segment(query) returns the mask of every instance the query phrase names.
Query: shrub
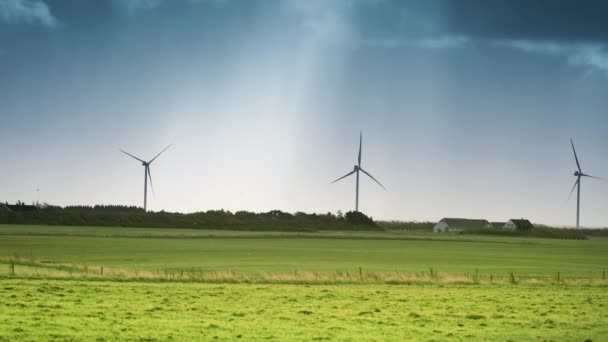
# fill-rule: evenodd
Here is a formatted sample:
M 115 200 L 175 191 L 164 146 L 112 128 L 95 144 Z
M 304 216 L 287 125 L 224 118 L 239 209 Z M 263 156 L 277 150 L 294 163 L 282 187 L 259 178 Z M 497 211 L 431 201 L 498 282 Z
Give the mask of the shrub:
M 375 226 L 373 219 L 360 212 L 356 211 L 350 211 L 345 214 L 345 219 L 348 223 L 356 225 L 364 225 Z

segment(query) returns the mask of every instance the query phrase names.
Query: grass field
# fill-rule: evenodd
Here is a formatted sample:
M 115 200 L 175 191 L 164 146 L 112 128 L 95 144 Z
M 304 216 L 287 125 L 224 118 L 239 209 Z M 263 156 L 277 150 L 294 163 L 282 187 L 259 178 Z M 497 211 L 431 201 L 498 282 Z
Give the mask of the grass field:
M 286 285 L 153 283 L 56 280 L 3 280 L 0 284 L 0 340 L 107 340 L 124 339 L 144 341 L 165 340 L 238 340 L 391 340 L 441 341 L 445 340 L 550 341 L 604 341 L 608 339 L 608 291 L 603 287 L 507 286 L 459 285 L 444 286 L 338 285 Z
M 0 258 L 18 257 L 49 263 L 62 263 L 144 271 L 158 271 L 188 269 L 211 271 L 256 272 L 283 272 L 306 271 L 321 272 L 354 271 L 360 267 L 367 272 L 428 272 L 431 268 L 442 273 L 459 274 L 479 272 L 484 275 L 507 275 L 512 272 L 519 276 L 555 276 L 558 272 L 565 277 L 599 277 L 608 267 L 608 239 L 570 240 L 506 237 L 388 233 L 345 233 L 333 232 L 309 234 L 232 232 L 166 229 L 0 226 Z
M 205 340 L 269 340 L 489 340 L 608 341 L 608 282 L 603 279 L 608 263 L 608 239 L 573 240 L 387 232 L 268 233 L 163 229 L 11 226 L 0 227 L 0 340 Z M 9 276 L 11 260 L 15 268 L 14 274 Z M 518 281 L 509 281 L 512 272 Z

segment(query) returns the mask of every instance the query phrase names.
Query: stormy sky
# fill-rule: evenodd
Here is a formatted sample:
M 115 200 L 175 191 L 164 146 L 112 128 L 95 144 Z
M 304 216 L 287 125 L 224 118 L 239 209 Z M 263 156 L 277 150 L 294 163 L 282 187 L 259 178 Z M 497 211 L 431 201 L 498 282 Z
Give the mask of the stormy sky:
M 311 212 L 346 211 L 354 208 L 354 177 L 332 185 L 328 183 L 350 171 L 356 163 L 359 131 L 363 131 L 363 167 L 389 188 L 385 191 L 365 177 L 361 181 L 361 210 L 377 219 L 438 220 L 443 217 L 485 218 L 496 222 L 523 216 L 541 224 L 574 225 L 576 200 L 568 198 L 576 167 L 569 140 L 573 138 L 585 173 L 608 178 L 608 5 L 605 1 L 471 0 L 449 1 L 330 0 L 0 0 L 0 201 L 37 200 L 57 204 L 142 204 L 144 167 L 118 150 L 123 149 L 143 159 L 150 159 L 171 142 L 175 145 L 151 165 L 155 194 L 148 197 L 150 209 L 188 212 L 213 209 L 264 211 L 274 209 Z M 582 187 L 582 225 L 608 227 L 608 182 L 585 178 Z

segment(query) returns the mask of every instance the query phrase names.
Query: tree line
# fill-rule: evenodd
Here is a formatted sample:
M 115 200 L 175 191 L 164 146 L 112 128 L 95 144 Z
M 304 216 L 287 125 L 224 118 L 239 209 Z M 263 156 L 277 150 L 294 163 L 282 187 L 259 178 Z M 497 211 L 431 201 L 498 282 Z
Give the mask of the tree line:
M 259 213 L 244 211 L 211 210 L 203 212 L 187 213 L 170 212 L 162 211 L 157 212 L 145 211 L 141 207 L 116 205 L 72 206 L 61 207 L 46 204 L 37 207 L 37 210 L 0 210 L 0 224 L 22 224 L 72 226 L 106 226 L 129 227 L 209 229 L 230 230 L 296 231 L 301 232 L 327 230 L 381 230 L 372 218 L 362 213 L 350 211 L 344 214 L 340 212 L 336 214 L 330 213 L 323 214 L 296 212 L 294 214 L 277 210 Z

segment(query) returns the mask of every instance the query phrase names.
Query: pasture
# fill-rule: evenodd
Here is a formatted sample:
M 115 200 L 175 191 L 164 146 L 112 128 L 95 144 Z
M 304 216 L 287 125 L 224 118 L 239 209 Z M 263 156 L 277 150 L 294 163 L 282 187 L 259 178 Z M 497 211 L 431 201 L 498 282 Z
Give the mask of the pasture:
M 608 239 L 571 240 L 394 232 L 337 232 L 303 233 L 213 231 L 207 230 L 26 226 L 0 226 L 0 340 L 172 340 L 435 340 L 586 340 L 599 341 L 608 340 L 608 284 L 605 273 L 608 263 Z
M 605 287 L 557 286 L 415 285 L 404 286 L 388 285 L 319 285 L 164 283 L 25 279 L 3 279 L 0 283 L 0 340 L 12 341 L 29 340 L 108 340 L 123 339 L 139 341 L 190 340 L 342 340 L 441 341 L 445 340 L 550 341 L 605 341 L 608 337 L 607 319 L 608 293 Z
M 17 226 L 0 226 L 0 258 L 6 262 L 9 258 L 30 260 L 45 264 L 71 264 L 90 267 L 100 266 L 117 269 L 154 272 L 186 270 L 249 272 L 292 272 L 296 271 L 327 272 L 358 271 L 359 267 L 368 272 L 403 272 L 407 273 L 428 272 L 431 268 L 438 272 L 452 274 L 478 273 L 482 275 L 507 275 L 513 273 L 518 276 L 537 277 L 555 277 L 559 271 L 562 277 L 600 277 L 608 265 L 608 239 L 598 238 L 587 240 L 566 240 L 533 238 L 376 232 L 333 232 L 311 233 L 247 232 L 167 229 Z

